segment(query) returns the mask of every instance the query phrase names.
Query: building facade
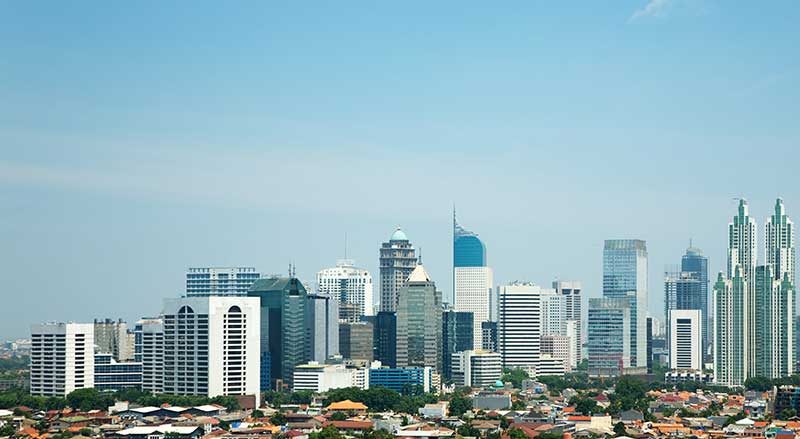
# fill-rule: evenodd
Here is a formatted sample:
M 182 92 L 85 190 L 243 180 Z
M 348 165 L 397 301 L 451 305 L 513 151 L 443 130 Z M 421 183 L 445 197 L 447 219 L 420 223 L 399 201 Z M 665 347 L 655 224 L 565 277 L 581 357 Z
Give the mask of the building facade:
M 117 362 L 111 354 L 101 353 L 95 353 L 94 358 L 94 387 L 100 391 L 118 391 L 126 389 L 132 389 L 141 390 L 143 381 L 142 368 L 142 363 L 137 361 Z
M 31 395 L 40 396 L 54 396 L 63 397 L 77 389 L 94 387 L 94 324 L 64 323 L 46 323 L 31 326 L 30 390 Z
M 310 294 L 306 296 L 308 302 L 305 307 L 305 328 L 309 353 L 306 357 L 313 361 L 323 363 L 332 356 L 339 354 L 339 305 L 337 299 L 327 294 L 319 293 L 317 294 Z
M 698 370 L 702 371 L 703 365 L 702 336 L 702 327 L 703 315 L 701 310 L 695 309 L 675 309 L 670 312 L 668 324 L 671 339 L 669 343 L 669 361 L 670 369 L 677 370 Z
M 373 337 L 375 360 L 379 361 L 384 365 L 390 367 L 397 367 L 397 320 L 395 312 L 389 312 L 381 311 L 374 316 L 373 327 Z
M 486 249 L 485 245 L 476 234 L 463 228 L 456 220 L 454 210 L 453 225 L 453 306 L 456 311 L 473 313 L 473 349 L 480 349 L 482 345 L 482 322 L 490 320 L 490 312 L 493 278 L 492 269 L 487 266 Z
M 396 391 L 400 393 L 406 393 L 411 389 L 417 387 L 424 392 L 430 392 L 435 388 L 434 371 L 432 367 L 387 368 L 369 368 L 369 387 L 385 387 Z
M 417 265 L 417 260 L 415 250 L 404 232 L 398 227 L 387 242 L 383 243 L 379 251 L 380 283 L 380 302 L 379 307 L 380 311 L 395 312 L 398 304 L 398 293 L 405 285 L 408 278 Z
M 583 320 L 582 313 L 582 283 L 575 281 L 554 281 L 552 286 L 558 294 L 564 297 L 564 317 L 567 327 L 567 335 L 573 337 L 572 342 L 574 345 L 572 349 L 573 354 L 571 358 L 574 368 L 582 359 L 582 348 L 584 340 L 582 324 Z M 572 324 L 572 329 L 568 326 Z
M 163 393 L 164 343 L 164 327 L 162 318 L 144 318 L 136 322 L 134 331 L 135 337 L 135 348 L 134 361 L 142 364 L 142 390 L 146 392 L 155 393 Z
M 235 296 L 208 296 L 165 300 L 162 314 L 164 323 L 164 354 L 163 393 L 178 395 L 203 395 L 211 397 L 222 395 L 237 396 L 251 396 L 259 401 L 260 361 L 260 308 L 258 298 Z
M 515 367 L 535 370 L 536 364 L 540 356 L 540 342 L 542 334 L 542 295 L 547 294 L 548 290 L 532 283 L 518 283 L 520 282 L 500 287 L 498 298 L 498 341 L 497 350 L 501 355 L 504 367 Z
M 502 360 L 500 354 L 494 352 L 479 350 L 467 350 L 456 353 L 452 358 L 451 370 L 454 383 L 458 386 L 477 387 L 486 387 L 494 385 L 502 376 Z
M 646 320 L 648 285 L 648 255 L 645 241 L 632 239 L 622 239 L 620 240 L 605 240 L 603 255 L 603 297 L 613 299 L 624 299 L 630 301 L 630 356 L 631 366 L 646 367 Z
M 253 267 L 189 267 L 186 273 L 186 295 L 189 297 L 204 297 L 218 295 L 246 296 L 247 292 L 254 281 L 260 277 L 260 273 Z
M 441 371 L 442 353 L 442 296 L 424 268 L 420 263 L 410 275 L 405 285 L 398 294 L 397 319 L 397 353 L 396 357 L 398 367 L 430 367 L 437 371 Z
M 120 361 L 132 360 L 134 348 L 132 338 L 129 334 L 127 323 L 121 320 L 103 319 L 94 319 L 94 326 L 95 348 L 98 352 L 111 354 L 114 359 Z
M 605 298 L 589 298 L 587 335 L 589 376 L 618 376 L 624 373 L 625 369 L 632 367 L 631 340 L 630 334 L 631 328 L 631 300 L 624 298 L 617 299 Z
M 279 380 L 291 388 L 294 367 L 308 362 L 311 350 L 309 346 L 305 326 L 307 299 L 308 293 L 300 281 L 294 277 L 273 277 L 257 279 L 248 292 L 248 296 L 260 298 L 260 314 L 261 390 L 268 390 Z
M 459 352 L 473 349 L 473 325 L 474 320 L 472 312 L 460 312 L 451 310 L 447 310 L 442 313 L 442 377 L 445 379 L 451 379 L 452 356 Z
M 482 329 L 482 345 L 481 350 L 491 351 L 498 352 L 497 343 L 498 345 L 498 326 L 496 321 L 487 321 L 481 323 Z
M 316 279 L 320 293 L 328 294 L 335 298 L 340 303 L 340 312 L 348 310 L 348 305 L 353 305 L 356 312 L 347 312 L 340 314 L 340 319 L 349 322 L 356 322 L 361 320 L 361 316 L 374 315 L 373 296 L 373 284 L 372 277 L 368 271 L 354 266 L 354 260 L 341 260 L 337 262 L 336 267 L 323 269 L 317 273 Z
M 353 360 L 358 360 L 372 362 L 374 358 L 373 344 L 374 330 L 373 324 L 369 322 L 361 322 L 353 323 L 341 322 L 339 325 L 339 351 L 343 358 Z

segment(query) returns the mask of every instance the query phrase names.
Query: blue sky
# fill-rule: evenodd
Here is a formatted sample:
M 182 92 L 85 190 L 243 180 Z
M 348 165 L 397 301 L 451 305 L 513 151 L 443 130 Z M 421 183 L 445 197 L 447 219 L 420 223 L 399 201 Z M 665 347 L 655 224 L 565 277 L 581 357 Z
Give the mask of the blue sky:
M 0 249 L 0 279 L 4 306 L 0 308 L 0 338 L 26 335 L 30 323 L 46 320 L 86 320 L 96 317 L 136 318 L 159 313 L 162 298 L 180 294 L 187 265 L 254 265 L 265 273 L 284 273 L 290 261 L 304 280 L 342 256 L 346 232 L 350 256 L 377 275 L 377 248 L 399 224 L 424 252 L 426 267 L 448 297 L 450 293 L 450 207 L 456 203 L 462 223 L 485 239 L 497 282 L 526 278 L 546 285 L 555 278 L 582 280 L 589 296 L 600 295 L 602 241 L 607 238 L 646 238 L 650 253 L 650 310 L 661 315 L 663 265 L 677 263 L 690 238 L 709 255 L 714 272 L 724 267 L 726 226 L 736 207 L 732 197 L 745 196 L 761 228 L 777 196 L 784 197 L 790 215 L 800 212 L 797 179 L 800 58 L 798 54 L 800 3 L 693 0 L 627 0 L 612 2 L 403 2 L 399 5 L 362 2 L 10 2 L 0 2 Z

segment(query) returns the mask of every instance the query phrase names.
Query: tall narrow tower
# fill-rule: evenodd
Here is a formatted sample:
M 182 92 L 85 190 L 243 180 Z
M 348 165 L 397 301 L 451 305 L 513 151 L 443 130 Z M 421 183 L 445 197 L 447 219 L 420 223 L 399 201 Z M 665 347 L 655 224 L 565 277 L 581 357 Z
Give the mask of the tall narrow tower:
M 417 265 L 417 260 L 414 248 L 403 231 L 398 227 L 387 242 L 382 244 L 379 255 L 380 273 L 380 311 L 395 312 L 397 308 L 399 290 L 404 287 L 408 278 Z
M 768 219 L 765 225 L 765 262 L 773 267 L 772 271 L 776 280 L 783 280 L 788 274 L 788 279 L 793 285 L 795 282 L 795 262 L 794 229 L 793 223 L 785 213 L 783 199 L 779 198 L 776 201 L 774 214 Z
M 486 266 L 486 249 L 484 244 L 475 233 L 469 231 L 460 226 L 456 220 L 454 211 L 453 224 L 453 304 L 455 311 L 473 313 L 473 349 L 482 349 L 482 323 L 489 320 L 493 275 L 491 268 Z
M 744 286 L 743 310 L 735 310 L 731 316 L 735 319 L 745 319 L 742 325 L 745 329 L 745 339 L 753 343 L 746 343 L 746 349 L 743 353 L 747 367 L 747 377 L 756 375 L 756 343 L 758 332 L 755 324 L 751 324 L 755 315 L 756 296 L 755 291 L 755 273 L 757 257 L 757 228 L 755 220 L 750 216 L 746 199 L 740 199 L 737 214 L 729 225 L 728 254 L 728 279 L 733 279 L 737 267 L 739 268 L 741 280 Z M 734 322 L 734 326 L 739 326 L 738 322 Z
M 630 361 L 632 367 L 646 367 L 646 325 L 648 274 L 648 255 L 645 241 L 633 239 L 624 239 L 620 240 L 606 240 L 603 253 L 603 297 L 611 299 L 628 299 L 630 303 Z

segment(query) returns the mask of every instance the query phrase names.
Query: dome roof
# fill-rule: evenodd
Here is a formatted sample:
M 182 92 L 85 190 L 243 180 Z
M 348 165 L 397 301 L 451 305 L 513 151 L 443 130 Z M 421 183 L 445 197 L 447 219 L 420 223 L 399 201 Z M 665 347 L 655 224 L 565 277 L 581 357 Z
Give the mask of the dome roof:
M 500 388 L 504 387 L 504 383 L 500 380 L 496 380 L 494 385 L 496 388 Z
M 402 231 L 400 227 L 398 227 L 390 237 L 390 241 L 408 241 L 406 234 Z

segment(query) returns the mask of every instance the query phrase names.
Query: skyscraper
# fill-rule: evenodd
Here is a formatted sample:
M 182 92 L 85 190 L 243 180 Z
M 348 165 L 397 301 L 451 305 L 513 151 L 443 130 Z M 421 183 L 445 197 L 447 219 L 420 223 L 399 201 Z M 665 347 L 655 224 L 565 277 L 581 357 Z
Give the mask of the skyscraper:
M 673 309 L 670 313 L 668 322 L 669 332 L 671 339 L 669 343 L 669 363 L 671 369 L 691 370 L 702 371 L 702 364 L 703 360 L 702 349 L 702 311 L 698 309 Z
M 519 282 L 500 287 L 498 299 L 499 304 L 498 321 L 498 344 L 497 349 L 501 356 L 504 367 L 515 367 L 535 370 L 541 355 L 540 342 L 542 334 L 542 295 L 548 293 L 539 286 L 532 283 L 522 283 Z
M 127 323 L 120 319 L 116 321 L 112 319 L 94 319 L 94 344 L 97 352 L 111 354 L 114 359 L 118 361 L 124 361 L 132 359 L 134 348 L 132 345 L 133 337 L 129 335 Z
M 150 318 L 146 317 L 136 322 L 134 331 L 135 339 L 135 348 L 134 361 L 142 363 L 142 390 L 146 392 L 155 393 L 163 392 L 164 345 L 164 327 L 162 318 Z
M 339 326 L 339 351 L 343 358 L 353 360 L 359 360 L 368 362 L 372 362 L 374 357 L 373 344 L 374 331 L 373 324 L 369 322 L 362 322 L 350 323 L 342 322 Z
M 374 316 L 374 320 L 369 320 L 373 325 L 373 337 L 375 360 L 380 361 L 384 366 L 393 367 L 397 367 L 397 318 L 395 312 L 380 311 Z
M 30 394 L 38 396 L 56 396 L 63 397 L 77 389 L 84 388 L 90 388 L 94 386 L 94 324 L 62 323 L 47 323 L 31 325 L 32 344 L 30 363 Z
M 594 376 L 619 376 L 628 368 L 632 366 L 631 343 L 632 339 L 630 335 L 631 327 L 631 300 L 627 298 L 590 298 L 588 312 L 587 338 L 589 375 Z M 647 366 L 644 361 L 641 367 Z
M 707 269 L 708 261 L 700 249 L 689 246 L 682 258 L 681 269 L 668 269 L 665 273 L 664 287 L 665 291 L 665 317 L 667 321 L 667 349 L 671 353 L 670 344 L 674 338 L 670 336 L 671 326 L 669 322 L 671 310 L 699 310 L 701 314 L 702 348 L 704 355 L 708 352 L 711 342 L 709 330 L 708 305 L 708 286 Z
M 455 353 L 473 349 L 474 342 L 473 337 L 473 324 L 474 318 L 472 313 L 468 312 L 459 312 L 451 310 L 445 310 L 442 315 L 442 323 L 443 321 L 442 334 L 443 355 L 442 362 L 442 377 L 446 379 L 451 379 L 452 358 Z
M 224 296 L 228 295 L 235 296 L 246 296 L 249 288 L 255 280 L 259 278 L 260 274 L 252 267 L 189 267 L 186 273 L 186 295 L 189 297 L 204 297 L 217 295 Z
M 564 319 L 567 325 L 568 336 L 572 336 L 572 342 L 574 346 L 572 350 L 573 354 L 572 359 L 574 366 L 581 362 L 583 340 L 582 321 L 582 286 L 581 282 L 573 281 L 554 281 L 552 286 L 565 300 L 564 307 Z M 568 325 L 573 325 L 572 329 Z
M 767 221 L 765 225 L 765 250 L 766 264 L 771 265 L 774 277 L 778 280 L 782 280 L 788 276 L 788 280 L 793 286 L 795 283 L 795 261 L 794 228 L 793 223 L 785 213 L 784 205 L 782 199 L 778 198 L 775 205 L 774 213 Z
M 456 220 L 454 210 L 453 223 L 453 281 L 454 289 L 453 306 L 456 311 L 473 313 L 473 349 L 480 349 L 482 345 L 482 336 L 481 323 L 490 319 L 490 296 L 492 292 L 493 278 L 493 272 L 486 264 L 486 249 L 484 243 L 479 239 L 478 235 L 463 228 Z
M 309 350 L 308 360 L 323 363 L 330 357 L 339 354 L 339 309 L 337 300 L 330 295 L 322 293 L 316 294 L 307 294 L 307 303 L 305 307 L 305 328 L 307 332 L 307 346 Z
M 756 303 L 754 307 L 755 311 L 755 319 L 750 323 L 755 326 L 758 337 L 755 347 L 755 376 L 773 379 L 792 375 L 794 368 L 795 348 L 793 344 L 794 324 L 794 288 L 789 279 L 789 272 L 785 273 L 782 280 L 776 278 L 773 272 L 774 267 L 770 265 L 756 267 L 755 284 Z
M 648 268 L 648 258 L 646 244 L 643 240 L 624 239 L 622 240 L 605 240 L 603 256 L 603 297 L 614 299 L 626 299 L 630 301 L 630 344 L 631 366 L 646 367 L 646 327 Z
M 173 299 L 165 299 L 162 313 L 164 324 L 164 353 L 163 390 L 165 394 L 216 396 L 224 395 L 251 396 L 254 402 L 259 401 L 259 339 L 260 335 L 259 300 L 252 297 L 235 297 L 211 296 Z
M 355 322 L 360 321 L 360 316 L 373 315 L 373 286 L 372 277 L 367 270 L 355 267 L 352 260 L 341 260 L 337 262 L 336 267 L 324 269 L 318 272 L 316 276 L 319 292 L 329 294 L 335 298 L 340 303 L 340 311 L 348 309 L 347 304 L 352 304 L 357 306 L 358 313 L 344 313 L 339 318 L 349 322 Z
M 442 350 L 442 303 L 441 292 L 437 290 L 434 283 L 421 264 L 415 268 L 398 294 L 397 321 L 397 367 L 426 366 L 434 368 L 437 372 L 441 372 Z
M 742 275 L 742 266 L 737 264 L 733 267 L 734 273 L 732 279 L 727 279 L 720 272 L 714 287 L 714 307 L 715 311 L 714 330 L 714 383 L 729 386 L 741 386 L 748 377 L 748 372 L 751 361 L 749 345 L 756 341 L 747 336 L 748 332 L 747 303 L 749 285 Z
M 272 277 L 259 279 L 251 286 L 247 295 L 260 298 L 261 332 L 260 342 L 261 358 L 261 390 L 270 390 L 270 383 L 280 380 L 290 387 L 295 365 L 308 363 L 310 350 L 305 330 L 306 307 L 308 302 L 306 289 L 298 279 L 293 277 Z M 268 381 L 266 370 L 270 372 Z
M 397 308 L 398 300 L 398 293 L 416 266 L 417 260 L 414 248 L 403 231 L 398 227 L 387 242 L 383 243 L 380 249 L 380 256 L 379 260 L 380 268 L 380 311 L 394 312 Z

